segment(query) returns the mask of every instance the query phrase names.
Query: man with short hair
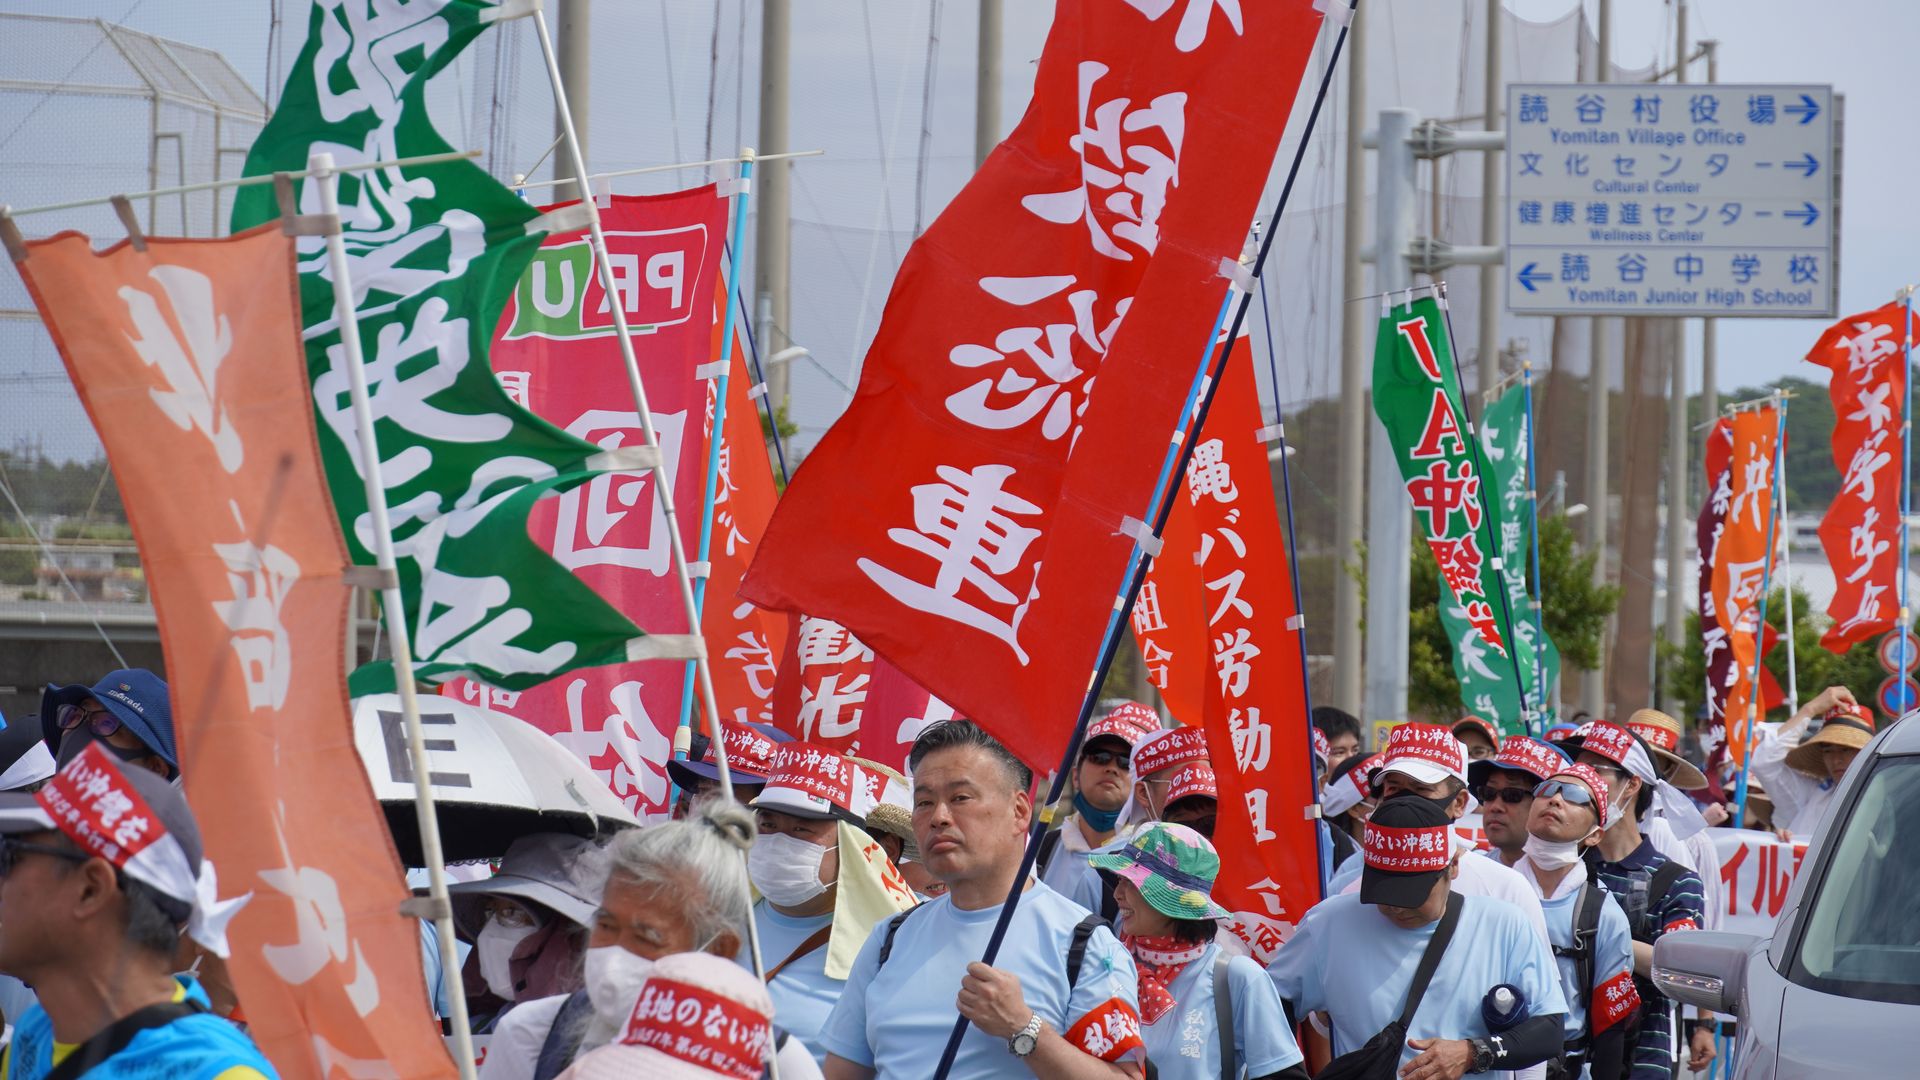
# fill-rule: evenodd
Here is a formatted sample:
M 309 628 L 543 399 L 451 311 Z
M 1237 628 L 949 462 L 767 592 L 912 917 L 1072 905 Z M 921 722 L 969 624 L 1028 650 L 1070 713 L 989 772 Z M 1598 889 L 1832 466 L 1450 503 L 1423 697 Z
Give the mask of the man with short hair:
M 1477 715 L 1469 714 L 1452 725 L 1452 733 L 1465 745 L 1470 761 L 1479 761 L 1493 758 L 1501 741 L 1501 733 L 1491 721 Z
M 1346 758 L 1360 752 L 1364 744 L 1360 720 L 1352 714 L 1334 706 L 1322 705 L 1313 708 L 1311 712 L 1311 725 L 1324 735 L 1328 743 L 1326 767 L 1329 771 Z
M 147 669 L 120 669 L 108 673 L 94 685 L 47 686 L 43 692 L 40 715 L 46 744 L 62 767 L 89 744 L 97 742 L 115 756 L 170 780 L 179 776 L 167 683 Z
M 147 767 L 124 761 L 102 745 L 87 745 L 36 794 L 0 794 L 0 969 L 34 986 L 40 1002 L 14 1021 L 14 1036 L 0 1065 L 4 1080 L 39 1080 L 71 1059 L 81 1075 L 193 1077 L 215 1080 L 257 1080 L 277 1074 L 240 1028 L 209 1012 L 207 994 L 191 976 L 174 974 L 182 934 L 217 956 L 228 955 L 224 927 L 244 901 L 213 900 L 213 872 L 185 796 Z
M 1041 880 L 1057 892 L 1070 895 L 1087 871 L 1090 854 L 1120 837 L 1124 823 L 1120 819 L 1133 785 L 1134 771 L 1131 759 L 1135 745 L 1157 728 L 1157 715 L 1131 701 L 1090 723 L 1071 777 L 1073 812 L 1043 840 L 1036 867 Z M 1154 726 L 1148 726 L 1147 717 L 1152 717 Z
M 1527 839 L 1533 788 L 1571 760 L 1555 748 L 1525 736 L 1508 736 L 1495 757 L 1470 762 L 1468 768 L 1469 791 L 1479 804 L 1482 826 L 1491 849 L 1486 853 L 1510 868 L 1518 862 Z
M 970 1022 L 950 1075 L 955 1080 L 983 1080 L 1027 1073 L 1047 1079 L 1139 1077 L 1141 1055 L 1136 966 L 1110 930 L 1040 881 L 1027 880 L 993 966 L 980 962 L 1003 904 L 1017 879 L 1031 827 L 1030 769 L 970 720 L 933 724 L 918 737 L 909 758 L 914 787 L 914 832 L 927 866 L 948 888 L 947 894 L 877 925 L 853 963 L 845 990 L 821 1033 L 828 1080 L 904 1080 L 932 1075 L 958 1013 Z

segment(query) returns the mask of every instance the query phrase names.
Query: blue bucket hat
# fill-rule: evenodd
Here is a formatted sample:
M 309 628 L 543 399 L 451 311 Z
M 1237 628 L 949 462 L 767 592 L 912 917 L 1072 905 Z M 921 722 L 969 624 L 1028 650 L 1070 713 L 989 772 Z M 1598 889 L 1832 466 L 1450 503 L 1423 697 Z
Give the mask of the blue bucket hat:
M 58 727 L 57 714 L 60 706 L 75 705 L 90 697 L 98 701 L 151 750 L 177 770 L 178 765 L 168 687 L 165 681 L 147 669 L 121 669 L 110 672 L 92 687 L 81 684 L 62 686 L 48 685 L 43 693 L 41 711 L 43 737 L 49 750 L 57 756 L 64 732 Z

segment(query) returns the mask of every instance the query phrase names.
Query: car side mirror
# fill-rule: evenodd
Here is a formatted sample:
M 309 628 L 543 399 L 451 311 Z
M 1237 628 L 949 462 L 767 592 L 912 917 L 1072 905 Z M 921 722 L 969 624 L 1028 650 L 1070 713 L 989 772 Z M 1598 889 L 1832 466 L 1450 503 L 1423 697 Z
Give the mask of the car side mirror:
M 1718 1013 L 1735 1013 L 1745 982 L 1747 966 L 1764 940 L 1756 935 L 1710 931 L 1683 931 L 1663 936 L 1654 946 L 1652 981 L 1659 990 L 1671 999 Z

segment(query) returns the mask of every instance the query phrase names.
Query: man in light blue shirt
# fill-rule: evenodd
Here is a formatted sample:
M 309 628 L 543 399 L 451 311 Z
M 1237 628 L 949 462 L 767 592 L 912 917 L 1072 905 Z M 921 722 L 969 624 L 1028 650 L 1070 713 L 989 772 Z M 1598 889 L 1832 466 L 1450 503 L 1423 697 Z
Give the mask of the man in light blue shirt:
M 1382 801 L 1368 821 L 1359 893 L 1335 895 L 1310 909 L 1268 969 L 1278 991 L 1297 1016 L 1320 1011 L 1329 1013 L 1334 1054 L 1354 1052 L 1400 1015 L 1421 957 L 1448 905 L 1453 864 L 1449 814 L 1426 798 L 1401 794 Z M 1561 1053 L 1566 1007 L 1551 951 L 1524 915 L 1514 906 L 1486 896 L 1461 896 L 1459 923 L 1409 1024 L 1400 1057 L 1403 1078 L 1418 1080 L 1529 1067 Z M 1481 1005 L 1487 994 L 1502 984 L 1518 989 L 1529 1018 L 1500 1032 L 1490 1030 Z
M 1030 770 L 971 721 L 949 721 L 923 731 L 909 756 L 914 783 L 913 827 L 928 870 L 948 886 L 948 894 L 878 925 L 865 943 L 819 1040 L 828 1053 L 824 1071 L 828 1080 L 917 1080 L 933 1074 L 958 1012 L 970 1022 L 950 1074 L 952 1080 L 995 1080 L 1009 1076 L 1138 1078 L 1143 1050 L 1139 1029 L 1136 967 L 1114 936 L 1083 910 L 1040 882 L 1028 881 L 992 967 L 978 961 L 1018 873 L 1031 820 Z

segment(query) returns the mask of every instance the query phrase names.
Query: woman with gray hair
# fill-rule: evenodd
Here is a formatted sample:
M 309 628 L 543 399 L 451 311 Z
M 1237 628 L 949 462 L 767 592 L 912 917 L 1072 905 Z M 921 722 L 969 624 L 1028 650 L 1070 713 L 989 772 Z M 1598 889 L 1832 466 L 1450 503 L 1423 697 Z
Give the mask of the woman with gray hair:
M 584 962 L 584 990 L 522 1003 L 501 1018 L 480 1073 L 481 1080 L 555 1080 L 580 1053 L 613 1040 L 624 1026 L 654 960 L 674 953 L 703 952 L 732 959 L 746 943 L 751 898 L 744 857 L 757 832 L 753 816 L 738 804 L 715 799 L 697 805 L 687 818 L 622 832 L 611 839 L 598 856 L 605 864 L 605 882 L 590 930 Z M 783 1040 L 777 1061 L 781 1080 L 807 1080 L 821 1076 L 811 1056 L 797 1040 Z

